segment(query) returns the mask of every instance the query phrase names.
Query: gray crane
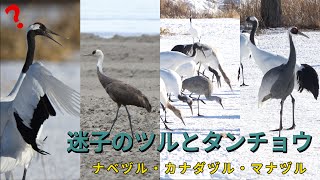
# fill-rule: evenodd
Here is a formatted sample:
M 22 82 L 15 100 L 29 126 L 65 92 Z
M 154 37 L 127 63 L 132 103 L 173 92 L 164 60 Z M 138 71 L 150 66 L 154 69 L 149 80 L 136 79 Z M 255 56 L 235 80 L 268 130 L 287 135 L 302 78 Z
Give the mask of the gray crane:
M 148 112 L 151 112 L 151 106 L 147 98 L 141 91 L 130 85 L 118 80 L 109 77 L 103 73 L 102 66 L 104 58 L 104 54 L 101 50 L 97 49 L 98 50 L 94 50 L 91 54 L 83 55 L 86 56 L 91 56 L 98 57 L 97 70 L 97 72 L 99 80 L 103 87 L 109 95 L 112 100 L 117 103 L 118 107 L 116 114 L 116 116 L 110 129 L 110 134 L 117 119 L 119 110 L 122 105 L 124 106 L 127 112 L 131 130 L 132 136 L 133 138 L 134 136 L 132 128 L 131 117 L 128 110 L 126 106 L 129 105 L 133 105 L 139 107 L 145 108 Z
M 198 94 L 197 103 L 198 101 L 198 116 L 203 116 L 199 114 L 199 105 L 200 95 L 205 95 L 206 99 L 210 101 L 215 101 L 221 105 L 223 107 L 221 98 L 217 96 L 213 96 L 211 95 L 212 93 L 213 85 L 211 81 L 207 78 L 203 76 L 195 76 L 184 80 L 182 83 L 182 89 L 185 90 L 185 89 L 191 92 L 192 93 Z
M 296 53 L 294 44 L 292 40 L 292 35 L 300 35 L 304 36 L 308 38 L 309 37 L 299 31 L 297 27 L 293 27 L 288 30 L 289 41 L 290 43 L 290 52 L 288 62 L 281 65 L 273 68 L 268 71 L 263 77 L 259 91 L 258 97 L 259 99 L 259 106 L 264 102 L 269 99 L 281 99 L 280 106 L 281 104 L 280 117 L 280 124 L 279 128 L 271 131 L 279 131 L 279 136 L 280 138 L 280 133 L 283 128 L 282 125 L 282 120 L 283 104 L 285 100 L 292 92 L 294 88 L 295 80 Z M 294 101 L 292 101 L 293 107 L 292 114 L 293 112 L 293 123 L 291 129 L 295 128 L 294 115 Z

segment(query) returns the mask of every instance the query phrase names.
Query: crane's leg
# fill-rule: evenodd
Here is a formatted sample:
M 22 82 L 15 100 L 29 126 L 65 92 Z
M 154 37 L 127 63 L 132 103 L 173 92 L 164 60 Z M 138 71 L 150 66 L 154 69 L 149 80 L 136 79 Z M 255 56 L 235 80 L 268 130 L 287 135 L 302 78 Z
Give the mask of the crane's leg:
M 130 128 L 132 133 L 132 137 L 134 137 L 134 136 L 132 128 L 131 117 L 128 110 L 126 106 L 124 106 L 127 112 L 130 125 Z
M 240 63 L 242 74 L 243 84 L 242 82 L 241 86 L 249 86 L 245 84 L 244 81 L 243 67 L 243 65 L 244 64 Z
M 168 128 L 168 127 L 161 117 L 160 118 L 162 121 L 165 127 L 165 129 L 172 131 L 174 131 L 172 129 Z
M 240 75 L 240 71 L 241 67 L 239 66 L 237 79 L 238 79 L 239 82 Z
M 112 129 L 117 119 L 119 110 L 121 106 L 121 105 L 118 104 L 118 109 L 117 110 L 115 120 L 114 118 L 113 123 L 110 129 L 109 133 L 111 134 Z
M 23 176 L 22 180 L 25 180 L 26 178 L 27 168 L 24 168 Z
M 283 108 L 284 100 L 282 99 L 280 103 L 281 104 L 280 117 L 280 124 L 279 129 L 271 130 L 272 131 L 279 131 L 279 136 L 280 138 L 280 133 L 283 128 L 282 124 L 282 120 Z
M 295 129 L 295 125 L 296 127 L 295 123 L 294 112 L 295 104 L 295 100 L 293 96 L 291 94 L 290 97 L 291 95 L 292 105 L 292 109 L 293 119 L 293 123 L 291 127 L 285 130 L 290 130 Z
M 199 61 L 199 67 L 197 73 L 199 77 L 200 73 L 201 63 Z
M 171 123 L 173 122 L 168 122 L 166 119 L 166 112 L 167 114 L 166 109 L 162 103 L 160 103 L 161 106 L 165 114 L 165 121 L 163 122 L 167 123 Z
M 198 104 L 198 116 L 202 116 L 204 115 L 200 115 L 199 112 L 199 105 L 200 95 L 199 95 L 197 100 Z

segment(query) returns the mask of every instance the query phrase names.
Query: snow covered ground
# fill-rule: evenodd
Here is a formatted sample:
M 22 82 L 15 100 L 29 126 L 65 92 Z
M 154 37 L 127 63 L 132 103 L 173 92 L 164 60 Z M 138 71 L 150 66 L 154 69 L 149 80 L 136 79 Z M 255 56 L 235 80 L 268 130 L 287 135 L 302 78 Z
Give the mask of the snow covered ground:
M 296 129 L 289 131 L 282 131 L 281 136 L 288 138 L 288 153 L 272 153 L 273 144 L 272 137 L 278 136 L 278 132 L 268 132 L 279 127 L 279 122 L 280 100 L 275 100 L 267 101 L 263 107 L 258 108 L 258 93 L 263 74 L 255 63 L 253 58 L 242 61 L 244 67 L 245 83 L 250 86 L 240 87 L 241 93 L 241 120 L 244 122 L 240 128 L 242 135 L 249 139 L 248 133 L 259 132 L 266 132 L 266 137 L 270 142 L 266 145 L 261 145 L 259 149 L 256 153 L 249 152 L 242 154 L 242 159 L 248 167 L 253 162 L 260 162 L 268 165 L 272 161 L 279 166 L 274 170 L 272 178 L 279 178 L 284 177 L 292 179 L 312 179 L 319 176 L 319 158 L 318 158 L 320 147 L 319 139 L 320 131 L 320 117 L 319 108 L 320 102 L 314 99 L 311 93 L 303 92 L 298 94 L 297 90 L 292 91 L 296 101 L 295 115 Z M 320 49 L 319 47 L 320 31 L 303 31 L 311 38 L 308 39 L 301 36 L 293 37 L 293 39 L 296 49 L 297 60 L 301 63 L 305 63 L 310 65 L 320 74 L 320 66 L 319 55 Z M 264 31 L 258 36 L 256 36 L 257 46 L 264 50 L 288 57 L 289 53 L 289 45 L 287 29 L 276 29 Z M 299 153 L 296 149 L 304 144 L 304 140 L 299 141 L 297 145 L 293 145 L 293 135 L 298 135 L 301 130 L 313 137 L 310 147 L 304 153 Z M 283 123 L 283 128 L 289 128 L 292 123 L 292 110 L 291 99 L 289 96 L 284 104 Z M 295 166 L 295 162 L 303 162 L 307 170 L 304 175 L 298 175 L 294 174 Z M 282 171 L 278 163 L 282 163 L 292 161 L 292 167 L 288 174 L 284 175 L 281 174 Z M 246 178 L 271 177 L 266 173 L 267 169 L 263 168 L 262 175 L 257 175 L 252 171 L 247 171 Z M 244 144 L 243 148 L 250 149 L 252 145 Z
M 80 117 L 76 117 L 68 115 L 64 116 L 57 112 L 57 116 L 52 117 L 45 121 L 41 137 L 44 138 L 48 136 L 42 149 L 50 153 L 50 155 L 42 156 L 44 164 L 42 163 L 41 158 L 34 158 L 32 161 L 27 173 L 26 179 L 37 179 L 41 180 L 48 179 L 80 179 L 80 154 L 72 153 L 67 153 L 67 149 L 69 146 L 67 143 L 67 139 L 71 138 L 67 134 L 68 131 L 75 132 L 80 130 Z M 75 62 L 68 62 L 54 63 L 41 61 L 52 73 L 57 78 L 80 93 L 80 70 L 79 63 Z M 24 62 L 23 61 L 15 62 L 11 62 L 1 61 L 1 97 L 5 97 L 12 89 L 19 75 Z M 23 168 L 19 167 L 14 170 L 14 179 L 21 179 L 23 175 Z M 0 179 L 4 179 L 4 175 L 0 175 Z M 79 55 L 75 56 L 79 58 Z
M 207 101 L 204 96 L 200 96 L 207 104 L 200 103 L 200 114 L 205 115 L 202 117 L 197 117 L 197 101 L 193 103 L 194 114 L 193 117 L 187 104 L 177 101 L 172 104 L 181 110 L 186 126 L 168 110 L 167 116 L 167 120 L 173 122 L 168 124 L 169 128 L 173 129 L 173 142 L 179 142 L 179 147 L 170 153 L 165 150 L 161 152 L 161 162 L 160 177 L 163 179 L 174 179 L 178 178 L 182 179 L 191 178 L 189 179 L 202 178 L 235 178 L 239 177 L 239 170 L 229 175 L 222 174 L 223 166 L 223 162 L 232 162 L 232 166 L 240 168 L 240 151 L 236 151 L 232 153 L 228 153 L 225 148 L 232 145 L 232 141 L 222 137 L 220 150 L 207 153 L 203 150 L 210 145 L 202 143 L 211 130 L 218 134 L 231 132 L 238 140 L 240 133 L 240 91 L 238 86 L 237 75 L 239 64 L 240 49 L 239 46 L 239 19 L 194 19 L 193 24 L 202 28 L 203 34 L 200 42 L 210 45 L 218 50 L 222 57 L 220 63 L 222 67 L 231 81 L 233 93 L 221 77 L 222 88 L 218 88 L 215 81 L 214 86 L 213 95 L 221 96 L 224 109 L 215 102 Z M 192 43 L 192 37 L 188 34 L 189 24 L 189 19 L 161 19 L 161 27 L 168 29 L 171 35 L 162 35 L 160 41 L 161 51 L 168 51 L 177 44 L 188 44 Z M 187 153 L 182 150 L 182 144 L 184 140 L 183 132 L 188 132 L 190 136 L 197 134 L 199 138 L 187 146 L 192 147 L 199 147 L 199 152 L 191 153 Z M 206 161 L 204 172 L 197 175 L 194 174 L 193 168 L 196 163 Z M 220 161 L 220 168 L 215 174 L 210 175 L 207 164 L 216 162 Z M 176 174 L 165 174 L 166 169 L 165 166 L 169 161 L 177 165 Z M 180 174 L 181 169 L 177 168 L 185 162 L 192 166 L 184 175 Z M 161 122 L 161 131 L 166 131 L 163 124 Z M 206 71 L 207 76 L 211 77 L 210 71 Z M 164 114 L 161 110 L 161 115 L 163 118 Z
M 173 130 L 173 142 L 179 142 L 179 147 L 170 153 L 164 150 L 161 154 L 161 161 L 160 178 L 165 179 L 194 179 L 199 178 L 214 179 L 218 178 L 227 179 L 254 179 L 258 178 L 269 179 L 279 179 L 283 178 L 298 179 L 312 179 L 320 174 L 318 156 L 320 148 L 320 124 L 319 101 L 315 100 L 311 94 L 306 92 L 300 93 L 294 90 L 293 95 L 296 100 L 295 120 L 296 118 L 296 130 L 282 131 L 282 137 L 287 137 L 287 153 L 273 152 L 273 137 L 278 137 L 278 132 L 270 132 L 269 130 L 278 128 L 279 122 L 280 101 L 272 100 L 265 103 L 263 107 L 258 108 L 258 92 L 263 75 L 252 58 L 243 61 L 245 81 L 249 86 L 238 88 L 237 76 L 239 61 L 239 21 L 235 19 L 197 19 L 192 22 L 202 28 L 203 35 L 202 42 L 211 45 L 219 50 L 223 58 L 220 62 L 231 80 L 234 89 L 233 94 L 222 80 L 222 87 L 218 90 L 215 83 L 214 95 L 222 97 L 225 108 L 224 110 L 216 103 L 205 101 L 208 105 L 200 104 L 200 111 L 205 117 L 192 116 L 186 103 L 176 102 L 172 103 L 182 111 L 186 126 L 169 111 L 168 120 L 174 122 L 167 125 Z M 174 45 L 192 43 L 192 37 L 188 34 L 189 24 L 188 19 L 161 19 L 161 27 L 168 29 L 171 35 L 161 35 L 161 51 L 170 50 Z M 319 49 L 320 31 L 309 31 L 305 33 L 311 38 L 294 37 L 298 60 L 302 63 L 308 63 L 320 74 Z M 275 29 L 261 32 L 256 38 L 258 46 L 264 50 L 276 53 L 287 57 L 289 53 L 289 44 L 286 29 Z M 232 133 L 236 139 L 233 143 L 229 138 L 222 138 L 219 150 L 206 153 L 203 149 L 209 146 L 201 142 L 206 137 L 210 130 L 216 133 Z M 254 145 L 248 143 L 249 133 L 258 133 L 264 131 L 269 144 L 261 144 L 258 150 L 253 154 L 250 150 Z M 300 130 L 313 137 L 310 147 L 305 152 L 299 153 L 296 148 L 303 146 L 305 140 L 300 140 L 297 144 L 293 144 L 293 135 L 299 135 Z M 199 147 L 201 152 L 187 153 L 182 150 L 182 144 L 184 140 L 182 132 L 188 132 L 190 136 L 197 134 L 199 138 L 187 146 L 191 147 Z M 292 122 L 292 113 L 291 99 L 287 98 L 284 106 L 283 123 L 284 128 L 290 127 Z M 234 152 L 228 153 L 224 148 L 235 144 L 243 136 L 247 141 Z M 193 167 L 199 162 L 207 162 L 203 172 L 195 176 Z M 209 174 L 208 163 L 221 162 L 218 170 L 214 175 Z M 166 174 L 166 165 L 169 161 L 177 165 L 175 174 Z M 295 174 L 296 163 L 302 162 L 307 171 L 303 174 Z M 280 163 L 292 162 L 291 168 L 287 174 L 281 174 L 285 169 L 280 168 Z M 224 164 L 230 162 L 234 172 L 230 174 L 223 174 Z M 184 162 L 191 166 L 183 176 L 180 172 L 181 170 L 178 166 Z M 261 174 L 257 174 L 253 169 L 252 163 L 262 163 Z M 271 174 L 266 173 L 269 169 L 265 167 L 272 162 L 277 166 Z M 198 104 L 194 101 L 194 115 Z M 161 131 L 166 131 L 163 126 L 161 123 Z M 239 170 L 242 165 L 245 170 Z

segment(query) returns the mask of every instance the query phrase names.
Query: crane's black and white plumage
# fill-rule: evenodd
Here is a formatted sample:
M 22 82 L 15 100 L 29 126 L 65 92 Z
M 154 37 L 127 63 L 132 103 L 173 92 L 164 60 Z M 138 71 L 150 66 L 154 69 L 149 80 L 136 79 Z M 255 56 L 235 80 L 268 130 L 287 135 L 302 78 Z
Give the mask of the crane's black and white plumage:
M 207 78 L 202 76 L 195 76 L 184 80 L 182 83 L 182 89 L 190 91 L 192 93 L 198 94 L 197 103 L 198 101 L 198 116 L 201 116 L 199 112 L 199 105 L 200 95 L 204 95 L 208 101 L 215 101 L 221 105 L 223 107 L 221 98 L 217 96 L 212 96 L 213 85 L 211 81 Z
M 211 72 L 216 76 L 217 80 L 218 87 L 221 86 L 220 77 L 218 70 L 220 71 L 225 81 L 231 89 L 232 89 L 230 81 L 223 69 L 219 61 L 220 60 L 222 59 L 217 50 L 206 44 L 201 43 L 201 45 L 199 42 L 199 46 L 201 46 L 203 50 L 203 56 L 197 56 L 195 60 L 197 62 L 195 63 L 200 63 L 199 66 L 198 73 L 202 64 L 206 70 L 208 67 L 210 72 Z M 193 54 L 194 52 L 193 47 L 192 49 L 192 44 L 187 44 L 183 45 L 177 45 L 172 48 L 171 51 L 175 51 L 180 52 L 189 56 Z
M 190 56 L 180 52 L 172 51 L 168 51 L 160 52 L 160 68 L 169 69 L 175 71 L 179 68 L 178 67 L 186 63 L 193 62 L 191 61 L 196 61 L 195 59 L 197 58 L 198 54 L 201 54 L 205 57 L 203 46 L 199 43 L 195 43 L 191 45 L 191 49 L 193 50 L 192 54 Z
M 37 137 L 41 131 L 41 127 L 45 120 L 52 116 L 56 115 L 56 109 L 62 112 L 66 112 L 79 117 L 79 105 L 80 97 L 79 93 L 75 91 L 57 79 L 40 63 L 33 63 L 35 47 L 35 37 L 38 35 L 47 37 L 59 44 L 50 34 L 59 35 L 48 29 L 42 24 L 37 22 L 28 27 L 27 34 L 27 41 L 28 49 L 25 63 L 19 78 L 10 94 L 5 98 L 1 100 L 0 145 L 0 174 L 5 173 L 7 179 L 12 175 L 12 170 L 18 166 L 24 166 L 23 180 L 26 176 L 27 169 L 32 159 L 37 152 L 43 155 L 50 154 L 38 147 L 41 143 Z
M 87 56 L 93 56 L 98 58 L 97 69 L 97 73 L 99 81 L 110 97 L 115 103 L 117 103 L 118 108 L 116 114 L 116 116 L 110 129 L 110 134 L 111 132 L 113 127 L 118 117 L 118 113 L 121 106 L 123 105 L 127 111 L 132 137 L 134 137 L 134 134 L 132 128 L 131 117 L 127 108 L 127 105 L 133 105 L 139 107 L 145 108 L 148 112 L 151 112 L 151 108 L 152 108 L 147 98 L 141 91 L 130 85 L 118 80 L 108 77 L 103 71 L 103 67 L 104 55 L 102 51 L 98 49 L 94 51 L 90 54 L 84 55 Z
M 264 74 L 271 69 L 275 67 L 279 66 L 288 62 L 288 59 L 282 56 L 271 53 L 258 48 L 255 43 L 255 39 L 254 36 L 259 24 L 257 18 L 253 16 L 251 16 L 246 19 L 247 23 L 252 25 L 252 29 L 250 35 L 249 41 L 247 41 L 247 45 L 249 48 L 252 56 L 259 68 Z M 297 60 L 295 67 L 295 76 L 294 80 L 295 80 L 294 86 L 300 93 L 305 89 L 313 94 L 314 98 L 317 99 L 319 94 L 319 81 L 317 72 L 308 64 L 300 64 Z
M 289 41 L 290 45 L 290 52 L 289 57 L 287 62 L 279 66 L 273 68 L 268 71 L 263 77 L 259 91 L 258 97 L 259 99 L 259 105 L 269 99 L 281 99 L 280 122 L 279 129 L 273 131 L 279 131 L 279 135 L 280 137 L 280 132 L 283 128 L 282 124 L 282 120 L 283 104 L 285 100 L 292 92 L 294 88 L 295 78 L 296 57 L 296 53 L 294 44 L 292 40 L 292 35 L 301 35 L 307 37 L 309 37 L 299 31 L 296 27 L 293 27 L 288 30 Z M 293 102 L 293 123 L 291 129 L 295 128 L 294 115 L 294 100 Z

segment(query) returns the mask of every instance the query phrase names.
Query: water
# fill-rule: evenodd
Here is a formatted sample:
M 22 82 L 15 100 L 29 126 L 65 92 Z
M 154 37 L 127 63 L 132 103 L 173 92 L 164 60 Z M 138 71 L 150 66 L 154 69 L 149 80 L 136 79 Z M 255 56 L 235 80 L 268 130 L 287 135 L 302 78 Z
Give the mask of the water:
M 123 0 L 113 1 L 97 0 L 93 1 L 85 0 L 81 0 L 81 32 L 92 33 L 98 35 L 102 37 L 109 38 L 115 35 L 115 34 L 125 36 L 139 36 L 143 34 L 154 35 L 159 34 L 159 30 L 160 24 L 159 20 L 160 14 L 160 5 L 159 0 L 135 0 L 129 1 Z

